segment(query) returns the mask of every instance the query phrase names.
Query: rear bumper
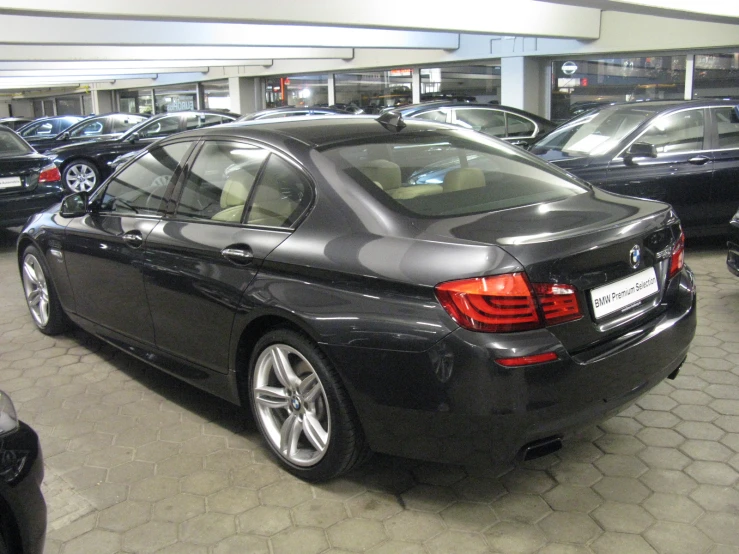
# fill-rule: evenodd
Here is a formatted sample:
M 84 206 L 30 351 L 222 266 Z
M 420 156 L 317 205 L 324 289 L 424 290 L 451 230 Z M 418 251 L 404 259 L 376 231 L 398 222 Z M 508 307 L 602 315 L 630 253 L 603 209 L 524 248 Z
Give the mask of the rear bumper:
M 327 348 L 345 380 L 372 448 L 376 451 L 414 458 L 467 464 L 478 463 L 509 462 L 529 443 L 554 436 L 559 437 L 613 415 L 658 384 L 679 367 L 685 358 L 696 327 L 696 293 L 692 274 L 686 269 L 673 285 L 679 289 L 676 300 L 659 315 L 613 341 L 571 356 L 548 331 L 503 335 L 494 335 L 457 330 L 425 353 L 392 352 L 339 347 Z M 561 358 L 557 361 L 518 368 L 505 368 L 492 361 L 501 354 L 518 348 L 522 355 L 555 349 Z
M 37 213 L 41 212 L 58 203 L 63 199 L 64 193 L 61 186 L 40 187 L 36 191 L 30 192 L 26 192 L 10 195 L 0 195 L 0 227 L 7 227 L 25 224 L 29 217 Z
M 0 504 L 3 508 L 0 517 L 3 527 L 11 531 L 11 541 L 20 541 L 20 551 L 24 554 L 43 554 L 45 540 L 47 508 L 40 487 L 44 475 L 42 454 L 37 434 L 22 421 L 18 430 L 0 439 Z

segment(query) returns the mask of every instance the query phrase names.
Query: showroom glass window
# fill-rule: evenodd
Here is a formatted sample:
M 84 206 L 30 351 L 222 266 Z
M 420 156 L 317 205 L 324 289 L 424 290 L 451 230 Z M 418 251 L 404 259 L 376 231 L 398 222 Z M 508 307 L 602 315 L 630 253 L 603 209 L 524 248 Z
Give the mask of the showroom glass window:
M 154 148 L 120 172 L 116 177 L 109 181 L 102 194 L 96 195 L 95 200 L 98 205 L 100 212 L 112 213 L 124 215 L 156 215 L 162 213 L 164 206 L 163 199 L 171 179 L 177 170 L 179 163 L 190 147 L 191 142 L 185 141 Z
M 588 109 L 604 103 L 656 99 L 684 99 L 686 60 L 684 56 L 662 56 L 596 59 L 577 59 L 552 62 L 552 73 L 551 120 L 563 121 L 580 114 L 579 109 Z
M 83 115 L 83 104 L 81 96 L 77 95 L 73 95 L 75 96 L 60 97 L 56 99 L 56 107 L 58 115 Z
M 412 69 L 397 69 L 372 72 L 335 74 L 335 97 L 337 106 L 359 107 L 363 109 L 365 113 L 378 113 L 385 107 L 406 104 L 412 102 Z
M 300 75 L 285 77 L 275 77 L 267 78 L 265 83 L 266 89 L 266 99 L 267 107 L 295 106 L 295 107 L 328 105 L 328 74 L 320 75 Z
M 734 97 L 739 96 L 739 52 L 734 53 L 703 55 L 695 55 L 695 61 L 693 79 L 693 94 L 695 98 L 709 98 Z
M 118 91 L 119 108 L 121 112 L 129 113 L 154 114 L 153 90 L 149 88 L 147 89 L 136 89 L 122 90 Z
M 155 88 L 155 95 L 156 113 L 174 112 L 198 109 L 197 98 L 197 89 L 194 83 L 179 85 L 173 85 Z
M 223 80 L 207 81 L 201 83 L 203 91 L 204 108 L 209 109 L 215 109 L 230 110 L 231 108 L 229 87 L 228 80 L 224 79 Z
M 454 66 L 448 66 L 436 68 L 424 68 L 420 70 L 421 86 L 420 97 L 422 101 L 438 100 L 461 101 L 466 101 L 482 103 L 498 103 L 501 80 L 501 73 L 500 60 L 486 65 Z

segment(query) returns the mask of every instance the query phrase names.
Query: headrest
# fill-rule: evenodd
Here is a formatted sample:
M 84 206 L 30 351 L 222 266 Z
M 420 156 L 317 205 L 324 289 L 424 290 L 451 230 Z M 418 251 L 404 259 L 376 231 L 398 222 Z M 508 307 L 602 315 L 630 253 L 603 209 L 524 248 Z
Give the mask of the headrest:
M 449 192 L 477 188 L 485 187 L 485 178 L 482 170 L 475 168 L 458 168 L 447 172 L 444 178 L 443 187 L 445 192 Z
M 245 203 L 251 189 L 254 179 L 251 174 L 244 170 L 236 170 L 230 174 L 224 185 L 220 200 L 220 207 L 224 209 L 233 206 L 243 206 Z
M 400 187 L 402 183 L 400 166 L 399 165 L 384 159 L 377 159 L 365 163 L 360 169 L 364 175 L 373 181 L 380 184 L 383 189 L 387 191 Z

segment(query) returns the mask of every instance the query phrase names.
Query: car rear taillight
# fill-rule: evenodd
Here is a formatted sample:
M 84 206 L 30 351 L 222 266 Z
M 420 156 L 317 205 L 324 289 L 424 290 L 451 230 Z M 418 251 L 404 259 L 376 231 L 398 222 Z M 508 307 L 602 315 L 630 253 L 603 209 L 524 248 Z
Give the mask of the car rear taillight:
M 683 268 L 684 264 L 685 234 L 681 229 L 680 235 L 673 247 L 671 257 L 669 276 L 671 278 Z
M 38 180 L 39 183 L 54 182 L 61 181 L 61 175 L 57 165 L 51 164 L 41 169 Z
M 548 284 L 534 284 L 532 288 L 524 273 L 511 273 L 501 275 L 453 281 L 437 285 L 435 289 L 437 297 L 444 308 L 459 325 L 469 330 L 487 332 L 513 332 L 540 328 L 547 324 L 554 324 L 579 318 L 581 315 L 574 288 L 568 285 Z

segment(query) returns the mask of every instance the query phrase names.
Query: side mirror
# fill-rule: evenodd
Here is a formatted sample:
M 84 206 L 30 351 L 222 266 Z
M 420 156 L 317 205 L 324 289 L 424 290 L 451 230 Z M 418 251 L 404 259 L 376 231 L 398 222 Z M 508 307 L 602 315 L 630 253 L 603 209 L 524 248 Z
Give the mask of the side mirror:
M 133 144 L 139 140 L 140 140 L 141 136 L 138 132 L 134 132 L 129 138 L 129 142 Z
M 84 215 L 89 212 L 88 205 L 88 192 L 81 192 L 73 194 L 67 196 L 62 200 L 61 207 L 59 212 L 62 217 L 69 218 L 79 217 Z
M 64 131 L 62 134 L 57 137 L 57 140 L 67 140 L 70 138 L 70 134 L 68 131 Z
M 655 145 L 643 142 L 636 142 L 629 148 L 624 157 L 625 161 L 628 163 L 633 163 L 634 158 L 657 158 L 657 151 Z

